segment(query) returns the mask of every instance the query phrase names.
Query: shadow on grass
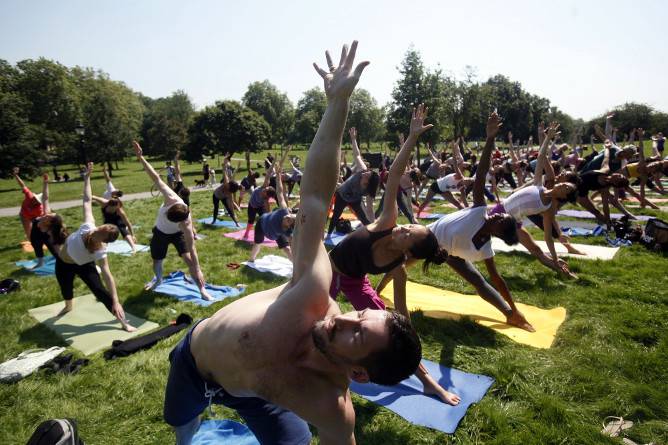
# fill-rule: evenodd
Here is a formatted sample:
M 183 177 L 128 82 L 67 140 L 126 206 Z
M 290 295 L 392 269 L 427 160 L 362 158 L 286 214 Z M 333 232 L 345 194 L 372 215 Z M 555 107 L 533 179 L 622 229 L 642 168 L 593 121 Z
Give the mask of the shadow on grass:
M 147 319 L 150 310 L 156 306 L 155 300 L 158 295 L 157 293 L 149 290 L 142 290 L 138 293 L 128 296 L 122 303 L 125 311 L 142 318 Z
M 61 337 L 42 323 L 38 323 L 33 326 L 20 332 L 19 337 L 19 343 L 41 348 L 48 348 L 54 346 L 68 346 Z

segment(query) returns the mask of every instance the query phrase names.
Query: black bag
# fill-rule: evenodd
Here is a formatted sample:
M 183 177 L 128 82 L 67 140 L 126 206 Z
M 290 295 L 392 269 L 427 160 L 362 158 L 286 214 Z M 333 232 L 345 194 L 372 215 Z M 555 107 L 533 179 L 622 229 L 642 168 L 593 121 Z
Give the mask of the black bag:
M 52 419 L 43 422 L 38 426 L 28 441 L 26 445 L 84 445 L 84 441 L 79 438 L 76 423 L 73 419 Z
M 339 220 L 336 225 L 336 230 L 338 233 L 347 234 L 352 232 L 353 231 L 351 222 L 349 220 L 343 219 L 339 219 Z
M 154 346 L 158 341 L 169 337 L 188 327 L 192 322 L 192 318 L 186 314 L 180 314 L 177 318 L 174 324 L 161 328 L 156 331 L 124 341 L 116 340 L 112 341 L 112 348 L 104 352 L 105 359 L 110 360 L 121 357 L 125 357 L 141 350 L 148 349 Z
M 20 282 L 16 280 L 12 279 L 5 279 L 1 281 L 0 282 L 0 294 L 7 294 L 13 291 L 19 290 L 20 288 Z
M 648 220 L 645 227 L 645 233 L 646 247 L 658 250 L 668 251 L 668 223 L 657 218 L 653 218 Z

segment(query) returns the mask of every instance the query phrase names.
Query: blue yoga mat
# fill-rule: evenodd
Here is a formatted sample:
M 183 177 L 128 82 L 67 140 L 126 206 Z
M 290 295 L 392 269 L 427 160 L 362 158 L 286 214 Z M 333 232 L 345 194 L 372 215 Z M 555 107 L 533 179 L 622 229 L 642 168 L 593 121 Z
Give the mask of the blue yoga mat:
M 41 267 L 33 269 L 33 267 L 37 265 L 38 260 L 29 260 L 19 261 L 14 264 L 25 269 L 39 276 L 46 276 L 55 274 L 55 259 L 52 255 L 44 257 L 45 262 Z
M 353 382 L 349 388 L 364 398 L 387 408 L 414 424 L 432 428 L 450 434 L 454 433 L 459 423 L 466 413 L 469 406 L 480 401 L 491 386 L 494 380 L 487 376 L 468 373 L 449 368 L 423 359 L 422 363 L 435 380 L 444 388 L 460 396 L 461 402 L 456 406 L 447 405 L 435 397 L 423 395 L 423 386 L 414 375 L 395 386 L 391 387 L 373 384 L 361 384 Z
M 189 276 L 186 282 L 186 276 L 182 271 L 177 271 L 171 273 L 164 278 L 161 284 L 154 289 L 154 291 L 174 297 L 181 301 L 190 302 L 205 307 L 229 297 L 234 297 L 239 296 L 242 292 L 238 288 L 226 286 L 219 286 L 208 284 L 204 287 L 215 300 L 208 301 L 201 298 L 199 289 Z
M 212 217 L 207 217 L 209 218 L 198 219 L 197 222 L 206 225 L 214 227 L 223 227 L 225 228 L 240 229 L 244 226 L 240 223 L 239 227 L 232 221 L 226 220 L 222 220 L 218 219 L 212 224 Z
M 192 445 L 216 445 L 220 444 L 239 445 L 259 445 L 258 441 L 248 427 L 240 423 L 229 420 L 206 420 L 201 423 L 200 427 L 192 440 Z
M 337 232 L 335 232 L 327 236 L 324 240 L 324 244 L 328 246 L 335 246 L 342 241 L 346 234 L 341 233 Z

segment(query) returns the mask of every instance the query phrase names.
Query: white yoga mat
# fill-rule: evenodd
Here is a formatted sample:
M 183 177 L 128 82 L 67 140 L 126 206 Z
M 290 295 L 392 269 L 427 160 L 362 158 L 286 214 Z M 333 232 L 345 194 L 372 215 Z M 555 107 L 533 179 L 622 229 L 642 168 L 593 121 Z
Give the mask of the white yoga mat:
M 577 249 L 585 253 L 585 255 L 578 255 L 568 253 L 563 245 L 555 240 L 555 248 L 557 255 L 590 260 L 612 260 L 619 249 L 618 247 L 612 247 L 578 244 L 571 244 Z M 510 246 L 500 239 L 492 237 L 492 246 L 495 252 L 512 252 L 517 251 L 530 254 L 521 244 Z M 541 240 L 535 240 L 536 244 L 540 247 L 543 252 L 549 253 L 546 243 Z

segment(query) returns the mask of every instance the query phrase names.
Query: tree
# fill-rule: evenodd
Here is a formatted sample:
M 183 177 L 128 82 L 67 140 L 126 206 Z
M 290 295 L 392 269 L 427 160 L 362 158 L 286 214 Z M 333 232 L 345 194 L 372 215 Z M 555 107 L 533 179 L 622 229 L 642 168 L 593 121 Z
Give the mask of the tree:
M 426 76 L 426 71 L 420 55 L 412 46 L 406 53 L 399 69 L 400 77 L 395 86 L 392 93 L 393 100 L 389 106 L 387 120 L 388 139 L 395 141 L 397 133 L 401 133 L 408 134 L 409 126 L 409 120 L 413 108 L 423 101 L 425 97 L 424 90 L 424 84 Z
M 324 92 L 318 86 L 304 92 L 302 97 L 297 104 L 296 111 L 295 125 L 290 141 L 309 144 L 315 136 L 318 127 L 327 105 L 327 100 Z
M 231 153 L 242 151 L 256 152 L 267 147 L 271 136 L 271 127 L 259 114 L 235 101 L 220 101 L 196 114 L 189 129 L 189 142 L 186 147 L 185 157 L 190 161 L 199 161 L 205 155 Z
M 194 112 L 193 104 L 187 94 L 180 89 L 168 97 L 149 101 L 144 98 L 140 98 L 145 106 L 148 105 L 144 118 L 141 132 L 143 144 L 146 149 L 146 153 L 153 155 L 160 155 L 168 159 L 173 158 L 177 150 L 183 149 L 188 141 L 188 131 Z
M 254 82 L 250 84 L 242 100 L 244 105 L 262 116 L 271 128 L 270 146 L 276 143 L 281 143 L 286 142 L 295 124 L 295 111 L 293 106 L 286 94 L 281 92 L 267 80 L 260 82 Z
M 356 89 L 351 96 L 350 105 L 350 109 L 347 122 L 349 127 L 355 127 L 361 140 L 367 143 L 367 150 L 370 146 L 370 142 L 380 140 L 384 134 L 383 110 L 379 108 L 376 101 L 367 90 L 361 89 Z

